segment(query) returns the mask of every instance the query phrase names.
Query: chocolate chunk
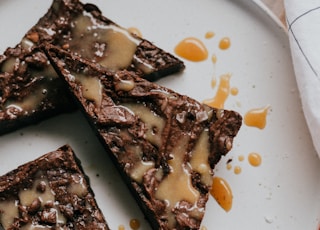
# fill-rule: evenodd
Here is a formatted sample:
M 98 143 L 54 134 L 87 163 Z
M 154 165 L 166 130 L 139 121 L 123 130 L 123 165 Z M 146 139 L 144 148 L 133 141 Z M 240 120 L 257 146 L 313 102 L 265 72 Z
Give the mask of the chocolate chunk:
M 29 210 L 27 210 L 31 213 L 34 213 L 38 211 L 39 210 L 41 206 L 41 202 L 39 198 L 35 198 L 32 202 L 30 206 L 29 205 Z
M 49 225 L 53 225 L 57 223 L 56 217 L 57 215 L 57 211 L 55 210 L 45 210 L 41 212 L 40 218 L 41 222 L 42 222 Z

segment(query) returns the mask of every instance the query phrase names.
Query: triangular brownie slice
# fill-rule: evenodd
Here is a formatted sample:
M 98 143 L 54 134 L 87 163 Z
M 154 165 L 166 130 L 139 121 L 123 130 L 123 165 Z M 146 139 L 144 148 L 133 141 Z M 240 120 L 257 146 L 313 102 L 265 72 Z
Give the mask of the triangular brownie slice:
M 94 195 L 89 183 L 89 179 L 84 172 L 79 161 L 70 146 L 66 145 L 58 149 L 20 166 L 16 169 L 0 177 L 0 229 L 89 229 L 94 230 L 98 229 L 105 230 L 109 229 L 104 217 L 96 202 Z
M 76 0 L 54 0 L 47 13 L 26 34 L 18 45 L 14 48 L 8 48 L 0 58 L 0 134 L 16 129 L 21 126 L 36 122 L 63 111 L 68 111 L 74 108 L 67 98 L 65 91 L 56 75 L 47 61 L 46 56 L 38 50 L 34 51 L 35 47 L 45 42 L 51 43 L 100 65 L 111 71 L 116 71 L 120 69 L 126 69 L 134 71 L 141 76 L 149 80 L 154 80 L 172 73 L 178 72 L 184 69 L 183 62 L 146 40 L 138 37 L 102 15 L 99 9 L 94 4 L 84 4 Z
M 241 126 L 242 120 L 241 116 L 233 111 L 215 109 L 204 105 L 186 96 L 181 95 L 169 89 L 142 79 L 133 72 L 126 71 L 108 72 L 60 49 L 48 46 L 46 51 L 57 71 L 67 83 L 86 115 L 90 123 L 122 174 L 126 182 L 154 229 L 199 229 L 202 220 L 212 181 L 213 169 L 222 156 L 229 152 L 232 147 L 233 139 Z

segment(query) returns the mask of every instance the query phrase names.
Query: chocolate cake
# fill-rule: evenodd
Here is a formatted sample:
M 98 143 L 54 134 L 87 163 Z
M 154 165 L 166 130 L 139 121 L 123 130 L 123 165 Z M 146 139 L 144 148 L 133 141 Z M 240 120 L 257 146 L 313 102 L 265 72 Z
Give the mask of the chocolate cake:
M 54 0 L 48 11 L 25 35 L 16 47 L 7 49 L 0 57 L 0 135 L 28 124 L 37 122 L 48 117 L 64 111 L 71 111 L 74 107 L 67 97 L 59 79 L 52 69 L 43 53 L 33 49 L 45 42 L 59 46 L 66 50 L 89 60 L 111 71 L 116 71 L 120 69 L 126 69 L 134 71 L 139 75 L 149 80 L 154 80 L 172 73 L 178 72 L 184 69 L 184 64 L 174 56 L 157 47 L 147 40 L 136 36 L 104 16 L 102 14 L 98 7 L 92 4 L 84 4 L 76 0 Z
M 233 139 L 236 135 L 242 123 L 242 117 L 236 112 L 208 107 L 188 97 L 140 78 L 136 73 L 125 70 L 114 72 L 107 71 L 67 52 L 55 47 L 47 46 L 46 52 L 56 70 L 67 83 L 102 143 L 118 168 L 135 197 L 142 210 L 148 218 L 153 229 L 199 229 L 205 211 L 205 207 L 211 186 L 214 167 L 221 157 L 229 152 L 232 147 Z
M 29 162 L 6 174 L 0 177 L 0 229 L 10 230 L 17 229 L 91 229 L 109 229 L 107 224 L 95 200 L 93 191 L 90 186 L 88 177 L 83 172 L 80 162 L 74 154 L 70 146 L 65 145 L 55 151 L 46 154 L 33 161 Z

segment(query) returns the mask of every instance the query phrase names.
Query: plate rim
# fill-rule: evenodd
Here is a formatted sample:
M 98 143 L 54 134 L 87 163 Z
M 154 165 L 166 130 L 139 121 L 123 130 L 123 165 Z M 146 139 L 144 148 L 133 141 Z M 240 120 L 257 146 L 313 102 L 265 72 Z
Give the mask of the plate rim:
M 280 20 L 278 16 L 276 16 L 274 12 L 264 3 L 263 4 L 262 0 L 250 0 L 263 11 L 265 11 L 263 12 L 273 20 L 276 25 L 284 31 L 287 36 L 288 36 L 288 32 L 287 29 L 286 24 L 285 24 Z

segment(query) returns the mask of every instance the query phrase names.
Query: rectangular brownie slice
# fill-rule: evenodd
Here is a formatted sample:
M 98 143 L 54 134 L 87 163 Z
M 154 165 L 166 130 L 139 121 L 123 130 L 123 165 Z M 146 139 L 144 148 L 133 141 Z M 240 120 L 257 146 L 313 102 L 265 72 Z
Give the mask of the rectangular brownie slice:
M 169 89 L 142 79 L 133 72 L 124 70 L 115 72 L 110 72 L 93 65 L 85 60 L 52 46 L 47 46 L 46 51 L 50 60 L 57 71 L 66 82 L 80 104 L 94 130 L 121 173 L 143 211 L 154 229 L 199 229 L 205 211 L 205 207 L 212 182 L 213 170 L 216 164 L 232 147 L 233 139 L 236 135 L 242 123 L 241 115 L 233 111 L 215 109 L 204 105 L 186 96 L 181 95 Z
M 178 72 L 184 69 L 184 64 L 174 56 L 157 47 L 150 42 L 133 34 L 102 15 L 98 7 L 92 4 L 84 4 L 77 0 L 54 0 L 48 11 L 25 35 L 16 47 L 7 49 L 0 57 L 0 135 L 25 125 L 34 123 L 64 111 L 70 111 L 75 108 L 66 96 L 66 92 L 59 79 L 48 62 L 45 55 L 38 50 L 34 51 L 35 47 L 45 42 L 51 43 L 100 65 L 111 71 L 116 71 L 120 69 L 126 69 L 131 70 L 149 80 L 154 80 L 172 73 Z
M 7 230 L 20 229 L 103 229 L 109 229 L 102 213 L 97 204 L 92 190 L 89 183 L 89 179 L 85 174 L 82 168 L 79 160 L 74 153 L 70 146 L 66 145 L 54 151 L 46 154 L 11 171 L 0 177 L 0 228 Z

